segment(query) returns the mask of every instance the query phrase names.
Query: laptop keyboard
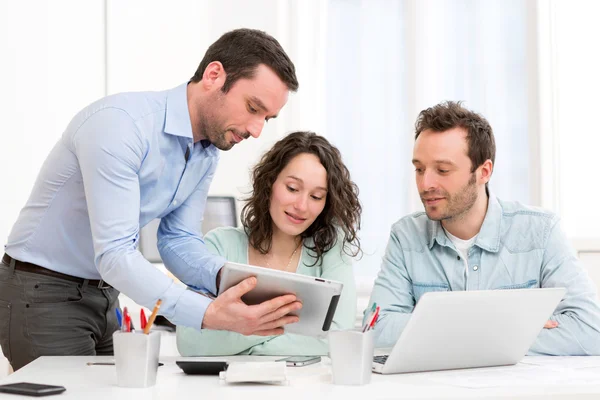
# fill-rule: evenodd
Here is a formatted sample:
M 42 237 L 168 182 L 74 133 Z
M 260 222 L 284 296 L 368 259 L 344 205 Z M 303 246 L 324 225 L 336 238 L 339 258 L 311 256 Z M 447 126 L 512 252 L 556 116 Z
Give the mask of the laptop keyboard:
M 378 356 L 374 356 L 373 359 L 374 362 L 380 364 L 385 364 L 386 360 L 387 362 L 388 355 L 380 355 Z

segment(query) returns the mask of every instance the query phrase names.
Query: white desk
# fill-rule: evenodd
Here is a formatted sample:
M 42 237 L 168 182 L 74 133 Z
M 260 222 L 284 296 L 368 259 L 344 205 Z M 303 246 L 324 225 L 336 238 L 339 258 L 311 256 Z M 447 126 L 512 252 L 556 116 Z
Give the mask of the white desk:
M 329 360 L 325 358 L 320 364 L 297 368 L 288 368 L 289 385 L 225 384 L 216 376 L 190 376 L 183 374 L 174 362 L 177 357 L 162 357 L 161 361 L 166 364 L 158 369 L 157 386 L 145 389 L 130 389 L 116 387 L 115 366 L 86 366 L 87 361 L 110 361 L 112 357 L 42 357 L 1 381 L 0 383 L 28 382 L 64 385 L 68 389 L 56 399 L 129 400 L 133 398 L 158 399 L 171 399 L 194 398 L 228 400 L 308 399 L 312 400 L 325 399 L 329 400 L 340 399 L 416 399 L 463 398 L 578 399 L 597 399 L 600 395 L 600 368 L 588 368 L 587 373 L 594 371 L 598 373 L 598 381 L 577 384 L 523 385 L 475 389 L 439 383 L 439 378 L 446 374 L 471 373 L 475 370 L 389 375 L 385 376 L 374 374 L 370 384 L 362 386 L 339 386 L 331 384 Z M 5 395 L 7 399 L 17 399 L 21 397 Z M 476 371 L 489 372 L 482 369 Z

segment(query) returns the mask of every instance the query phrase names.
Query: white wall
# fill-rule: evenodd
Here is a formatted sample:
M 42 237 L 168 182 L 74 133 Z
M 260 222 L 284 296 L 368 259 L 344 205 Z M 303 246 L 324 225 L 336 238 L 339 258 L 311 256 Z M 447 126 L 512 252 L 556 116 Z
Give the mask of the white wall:
M 297 34 L 290 36 L 289 31 L 299 25 L 308 33 L 318 30 L 318 22 L 303 17 L 306 11 L 319 6 L 319 1 L 284 1 L 262 0 L 251 2 L 233 0 L 213 1 L 181 0 L 173 2 L 137 0 L 123 1 L 108 0 L 107 24 L 108 28 L 108 94 L 133 90 L 162 90 L 181 84 L 193 75 L 207 48 L 222 34 L 235 28 L 244 27 L 264 30 L 277 38 L 296 65 L 301 90 L 290 96 L 290 100 L 277 119 L 267 124 L 259 140 L 250 140 L 223 154 L 210 191 L 214 195 L 232 195 L 239 197 L 249 190 L 249 169 L 273 143 L 292 129 L 300 126 L 316 129 L 312 121 L 316 119 L 314 111 L 318 106 L 310 86 L 311 64 L 315 61 L 315 57 L 300 57 L 300 53 L 306 50 L 306 41 L 296 42 Z
M 599 48 L 600 28 L 597 18 L 600 13 L 600 2 L 587 0 L 551 1 L 551 12 L 553 56 L 550 64 L 545 68 L 552 68 L 554 105 L 553 112 L 555 120 L 557 176 L 558 210 L 563 218 L 563 226 L 569 236 L 584 238 L 600 238 L 600 209 L 599 205 L 600 189 L 598 174 L 598 159 L 600 150 L 600 126 L 598 119 L 600 104 L 598 98 L 600 91 L 600 55 Z
M 75 112 L 104 94 L 104 17 L 102 0 L 90 0 L 83 2 L 75 0 L 62 0 L 50 2 L 39 0 L 35 1 L 0 1 L 0 94 L 0 120 L 2 124 L 0 135 L 0 168 L 2 188 L 0 199 L 0 240 L 4 243 L 20 209 L 24 205 L 39 170 L 48 153 Z

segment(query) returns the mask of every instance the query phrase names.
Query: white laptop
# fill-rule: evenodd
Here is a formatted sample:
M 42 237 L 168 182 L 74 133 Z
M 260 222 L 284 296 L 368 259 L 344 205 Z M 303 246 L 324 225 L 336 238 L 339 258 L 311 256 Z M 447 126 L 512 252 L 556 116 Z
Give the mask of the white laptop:
M 522 359 L 567 291 L 563 288 L 537 288 L 533 289 L 431 292 L 423 295 L 417 304 L 404 330 L 389 354 L 374 357 L 373 372 L 387 374 L 508 365 L 514 365 Z

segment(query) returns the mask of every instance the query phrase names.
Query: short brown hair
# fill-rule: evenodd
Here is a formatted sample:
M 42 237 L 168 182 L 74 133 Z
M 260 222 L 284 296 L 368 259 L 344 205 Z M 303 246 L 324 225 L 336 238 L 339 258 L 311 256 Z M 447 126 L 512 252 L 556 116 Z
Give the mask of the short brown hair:
M 488 121 L 481 115 L 467 109 L 462 106 L 462 102 L 446 101 L 424 110 L 420 112 L 415 125 L 415 140 L 419 137 L 420 133 L 429 129 L 438 132 L 442 132 L 456 127 L 460 127 L 466 130 L 467 134 L 466 138 L 468 147 L 468 155 L 472 163 L 471 172 L 473 172 L 488 159 L 494 163 L 496 150 L 495 141 L 492 129 Z
M 339 150 L 323 137 L 311 132 L 294 132 L 281 139 L 268 151 L 263 156 L 252 172 L 253 190 L 242 211 L 242 223 L 251 245 L 264 255 L 272 246 L 273 223 L 269 211 L 273 184 L 280 173 L 295 156 L 305 153 L 316 155 L 327 172 L 327 194 L 324 209 L 307 230 L 300 234 L 302 238 L 312 238 L 315 246 L 309 247 L 305 242 L 304 246 L 315 254 L 317 263 L 322 262 L 323 255 L 337 243 L 338 236 L 343 235 L 343 248 L 345 253 L 355 257 L 361 250 L 357 232 L 360 227 L 361 207 L 358 197 L 358 187 L 350 178 L 349 171 L 343 162 Z
M 226 94 L 236 81 L 243 78 L 248 79 L 253 77 L 258 66 L 264 64 L 276 73 L 279 78 L 284 82 L 290 91 L 295 92 L 299 86 L 296 76 L 294 65 L 276 39 L 262 31 L 244 28 L 231 31 L 224 34 L 209 47 L 191 80 L 193 82 L 200 82 L 206 68 L 211 62 L 217 61 L 222 64 L 227 76 L 222 91 Z

